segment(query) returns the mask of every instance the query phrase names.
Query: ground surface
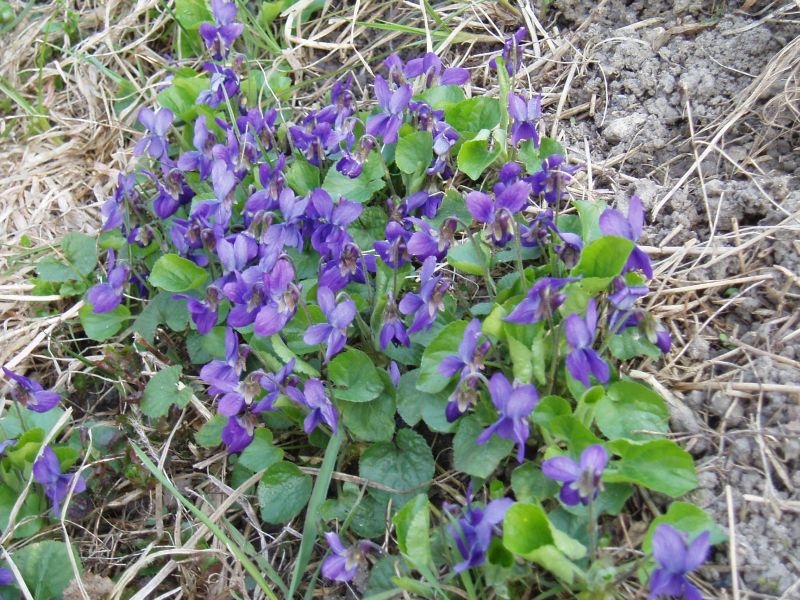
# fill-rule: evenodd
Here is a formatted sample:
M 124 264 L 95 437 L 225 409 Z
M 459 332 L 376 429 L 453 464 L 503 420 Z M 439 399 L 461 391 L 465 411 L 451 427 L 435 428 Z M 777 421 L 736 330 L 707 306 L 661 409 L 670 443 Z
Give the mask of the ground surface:
M 547 14 L 527 10 L 515 15 L 498 3 L 451 3 L 441 8 L 467 36 L 437 41 L 452 60 L 482 64 L 481 54 L 499 47 L 489 39 L 505 37 L 523 21 L 536 35 L 526 61 L 531 90 L 544 92 L 547 130 L 558 135 L 573 159 L 587 164 L 573 191 L 625 206 L 630 194 L 639 194 L 651 214 L 646 243 L 656 260 L 660 292 L 651 300 L 670 327 L 677 344 L 664 364 L 629 364 L 633 375 L 659 387 L 673 405 L 673 429 L 698 460 L 701 486 L 692 497 L 726 529 L 732 544 L 720 546 L 703 575 L 710 597 L 800 598 L 800 327 L 800 154 L 797 149 L 800 106 L 800 10 L 794 2 L 597 1 L 555 1 Z M 147 39 L 162 26 L 145 12 L 159 2 L 111 2 L 94 9 L 77 2 L 88 34 L 73 55 L 63 55 L 44 66 L 41 98 L 51 126 L 29 138 L 16 118 L 0 116 L 0 237 L 2 248 L 0 363 L 45 364 L 47 335 L 59 322 L 32 319 L 33 311 L 24 301 L 26 265 L 36 253 L 16 246 L 26 234 L 37 248 L 70 230 L 96 231 L 99 202 L 106 197 L 130 147 L 123 134 L 131 112 L 115 115 L 111 106 L 117 88 L 98 66 L 75 57 L 97 55 L 97 63 L 119 72 L 127 63 L 147 77 L 131 78 L 146 96 L 163 75 L 165 60 L 147 47 Z M 362 60 L 421 39 L 359 26 L 358 21 L 383 19 L 426 27 L 416 4 L 366 2 L 333 4 L 322 18 L 294 36 L 285 56 L 299 79 L 347 65 L 362 74 Z M 0 60 L 0 74 L 28 98 L 37 98 L 37 81 L 25 75 L 33 64 L 30 51 L 43 36 L 40 24 L 21 23 Z M 312 86 L 295 101 L 301 106 L 313 103 L 323 91 Z M 664 505 L 659 498 L 644 498 L 652 510 Z

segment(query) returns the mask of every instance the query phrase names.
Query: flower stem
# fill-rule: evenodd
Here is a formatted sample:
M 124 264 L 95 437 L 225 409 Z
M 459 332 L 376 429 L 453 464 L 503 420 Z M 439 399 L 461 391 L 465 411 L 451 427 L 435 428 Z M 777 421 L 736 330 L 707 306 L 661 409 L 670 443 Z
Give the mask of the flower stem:
M 517 270 L 519 271 L 522 288 L 524 294 L 527 294 L 528 290 L 528 284 L 524 269 L 522 255 L 521 237 L 520 224 L 516 221 L 514 221 L 514 233 L 516 261 Z

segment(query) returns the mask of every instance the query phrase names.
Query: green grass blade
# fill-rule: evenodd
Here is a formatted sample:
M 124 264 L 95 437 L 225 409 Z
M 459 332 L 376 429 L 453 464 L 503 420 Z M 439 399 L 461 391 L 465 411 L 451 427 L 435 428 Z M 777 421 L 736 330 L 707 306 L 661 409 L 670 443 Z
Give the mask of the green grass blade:
M 200 520 L 219 539 L 226 545 L 254 580 L 256 584 L 270 600 L 279 600 L 256 566 L 220 527 L 184 496 L 176 488 L 172 483 L 134 442 L 130 441 L 131 446 L 137 456 L 152 475 L 182 504 Z
M 317 523 L 320 507 L 325 498 L 333 473 L 343 437 L 343 431 L 341 427 L 336 434 L 330 438 L 307 508 L 302 538 L 291 582 L 289 588 L 289 598 L 293 598 L 300 584 L 303 574 L 308 563 L 319 533 Z

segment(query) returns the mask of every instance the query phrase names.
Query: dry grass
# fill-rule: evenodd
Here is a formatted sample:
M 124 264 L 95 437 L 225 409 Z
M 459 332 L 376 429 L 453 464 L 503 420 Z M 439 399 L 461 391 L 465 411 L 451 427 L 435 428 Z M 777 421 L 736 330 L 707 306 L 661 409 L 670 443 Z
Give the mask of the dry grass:
M 129 163 L 131 107 L 120 115 L 114 113 L 116 85 L 105 69 L 127 78 L 147 101 L 166 72 L 166 60 L 151 48 L 169 20 L 160 0 L 112 0 L 95 3 L 74 0 L 37 7 L 37 18 L 24 20 L 4 41 L 0 75 L 48 120 L 48 129 L 28 136 L 33 117 L 20 111 L 0 120 L 0 316 L 0 364 L 57 374 L 59 384 L 67 384 L 78 374 L 87 372 L 83 361 L 62 359 L 50 340 L 77 311 L 62 303 L 63 315 L 36 317 L 38 304 L 28 297 L 33 263 L 67 231 L 97 232 L 100 202 L 111 193 L 118 171 Z M 800 239 L 798 214 L 786 214 L 775 225 L 744 227 L 718 223 L 706 201 L 709 238 L 693 245 L 670 245 L 674 232 L 647 249 L 656 263 L 658 291 L 650 301 L 655 312 L 668 323 L 677 346 L 662 365 L 645 361 L 631 365 L 631 374 L 654 385 L 669 400 L 675 428 L 684 434 L 690 450 L 702 437 L 713 439 L 721 457 L 725 444 L 724 419 L 716 430 L 684 402 L 686 393 L 723 391 L 735 402 L 757 402 L 756 432 L 761 430 L 760 409 L 764 396 L 778 393 L 800 398 L 800 387 L 767 380 L 743 381 L 743 372 L 764 355 L 795 370 L 800 363 L 779 353 L 781 348 L 798 343 L 800 275 L 772 265 L 769 250 L 774 242 Z M 588 69 L 594 49 L 583 47 L 581 33 L 606 6 L 602 0 L 585 22 L 573 30 L 559 30 L 524 3 L 451 2 L 437 9 L 439 18 L 448 20 L 450 32 L 437 34 L 435 20 L 415 1 L 355 0 L 351 2 L 328 2 L 322 16 L 302 25 L 297 15 L 308 2 L 301 2 L 285 14 L 283 59 L 291 66 L 300 91 L 291 100 L 293 108 L 307 108 L 320 100 L 327 90 L 316 79 L 338 71 L 370 72 L 379 57 L 401 48 L 429 49 L 447 55 L 449 63 L 475 67 L 471 94 L 492 93 L 485 58 L 522 20 L 534 34 L 524 74 L 530 89 L 543 92 L 552 136 L 558 136 L 573 156 L 588 163 L 585 175 L 575 181 L 575 195 L 609 199 L 632 179 L 621 169 L 632 152 L 594 162 L 588 142 L 566 139 L 559 125 L 566 120 L 604 114 L 608 98 L 598 97 L 573 105 L 569 98 L 574 80 Z M 133 597 L 144 598 L 157 589 L 168 597 L 183 597 L 205 587 L 221 599 L 229 589 L 244 590 L 244 572 L 229 560 L 220 572 L 206 574 L 198 566 L 203 557 L 227 552 L 202 526 L 182 537 L 181 528 L 192 521 L 159 486 L 149 491 L 120 480 L 109 490 L 105 504 L 95 507 L 84 529 L 69 529 L 90 571 L 103 575 L 122 574 L 110 597 L 120 598 L 125 587 L 148 573 L 149 583 Z M 94 373 L 102 390 L 95 418 L 114 421 L 121 409 L 107 407 L 108 400 L 120 402 L 141 446 L 212 519 L 243 522 L 245 535 L 258 540 L 257 549 L 283 574 L 290 572 L 297 533 L 291 526 L 276 535 L 264 532 L 245 496 L 227 487 L 224 454 L 210 456 L 191 446 L 168 463 L 169 451 L 210 415 L 199 400 L 186 409 L 171 432 L 148 430 L 123 397 L 136 391 L 137 383 L 103 381 L 103 373 Z M 739 128 L 757 123 L 787 139 L 798 133 L 800 44 L 797 40 L 770 60 L 766 68 L 734 102 L 726 120 L 690 134 L 683 148 L 695 160 L 653 211 L 654 219 L 675 191 L 689 184 L 704 192 L 702 165 L 710 156 L 730 164 L 731 177 L 760 177 L 757 159 L 744 164 L 730 159 L 726 143 Z M 65 3 L 80 14 L 82 41 L 38 69 L 34 60 L 44 41 L 43 26 L 63 13 Z M 754 314 L 754 322 L 773 327 L 772 345 L 757 347 L 739 340 L 726 316 L 753 295 L 768 299 L 770 307 Z M 767 493 L 746 499 L 754 503 L 770 503 L 779 511 L 798 512 L 797 504 L 778 500 L 772 481 L 773 475 L 792 488 L 774 449 L 779 440 L 758 433 Z M 698 340 L 718 344 L 720 332 L 727 332 L 730 350 L 712 360 L 698 360 L 692 349 Z M 735 277 L 706 282 L 706 272 L 721 262 L 735 264 Z M 450 474 L 442 471 L 435 481 L 442 495 L 456 500 L 463 492 L 450 485 Z M 369 27 L 378 20 L 418 28 L 420 35 Z M 162 360 L 156 350 L 138 357 L 144 373 L 155 369 Z M 748 156 L 755 159 L 774 138 L 760 137 Z M 90 347 L 86 350 L 89 363 L 103 361 L 103 353 Z M 92 597 L 87 578 L 74 597 Z M 176 514 L 170 528 L 162 521 L 165 510 Z M 739 598 L 743 587 L 734 575 L 734 597 Z M 730 564 L 736 566 L 736 547 L 730 547 Z M 728 297 L 721 293 L 734 286 L 739 290 Z M 32 240 L 32 247 L 22 246 L 23 235 Z M 144 568 L 161 565 L 155 575 Z M 651 500 L 645 510 L 660 510 Z M 123 394 L 109 390 L 113 382 Z

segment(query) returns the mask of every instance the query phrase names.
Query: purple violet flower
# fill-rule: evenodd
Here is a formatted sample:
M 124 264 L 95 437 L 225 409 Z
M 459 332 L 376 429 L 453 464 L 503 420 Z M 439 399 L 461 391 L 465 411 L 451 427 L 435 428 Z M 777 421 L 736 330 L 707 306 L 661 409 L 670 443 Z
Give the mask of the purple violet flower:
M 465 198 L 466 205 L 470 213 L 476 221 L 489 225 L 492 239 L 497 246 L 503 246 L 514 237 L 513 228 L 514 215 L 524 208 L 528 202 L 531 191 L 531 185 L 524 181 L 518 181 L 503 189 L 494 200 L 490 195 L 480 191 L 473 191 L 468 193 Z
M 455 233 L 457 226 L 457 219 L 450 217 L 445 219 L 438 230 L 434 229 L 424 220 L 414 217 L 408 217 L 407 220 L 420 228 L 412 235 L 407 244 L 409 254 L 419 259 L 424 260 L 430 257 L 444 258 L 455 238 Z
M 464 68 L 447 68 L 442 71 L 443 66 L 439 57 L 435 53 L 429 52 L 422 57 L 410 60 L 406 64 L 403 70 L 404 75 L 409 79 L 418 77 L 425 76 L 425 88 L 430 88 L 436 85 L 463 85 L 470 80 L 470 76 L 469 71 Z
M 662 523 L 657 526 L 652 539 L 652 552 L 659 566 L 651 574 L 649 600 L 656 600 L 663 597 L 676 598 L 682 598 L 686 600 L 702 600 L 702 594 L 688 579 L 687 574 L 697 569 L 707 558 L 711 546 L 710 541 L 710 532 L 706 531 L 697 536 L 690 544 L 687 534 L 674 528 L 670 524 Z
M 67 495 L 69 490 L 73 483 L 73 479 L 77 478 L 74 484 L 73 494 L 77 494 L 85 491 L 86 487 L 84 478 L 76 473 L 72 474 L 63 473 L 58 459 L 55 453 L 51 448 L 46 446 L 43 450 L 41 456 L 33 463 L 33 473 L 34 479 L 45 487 L 45 495 L 52 501 L 54 514 L 60 516 L 61 503 Z
M 374 137 L 382 137 L 385 144 L 391 144 L 397 142 L 399 130 L 403 121 L 403 112 L 408 105 L 412 95 L 411 86 L 407 84 L 401 85 L 392 93 L 386 80 L 381 75 L 376 75 L 374 85 L 376 98 L 382 111 L 374 115 L 369 116 L 366 123 L 366 133 Z
M 304 343 L 311 345 L 326 343 L 325 363 L 328 363 L 333 356 L 342 350 L 347 340 L 347 329 L 356 316 L 356 304 L 348 298 L 337 305 L 333 292 L 329 288 L 319 287 L 317 294 L 318 303 L 328 322 L 311 325 L 304 335 Z
M 177 162 L 178 168 L 183 171 L 197 171 L 201 180 L 207 179 L 211 172 L 211 167 L 213 158 L 212 153 L 212 149 L 216 142 L 215 135 L 208 130 L 206 117 L 200 114 L 195 121 L 193 139 L 194 151 L 187 151 L 180 156 Z
M 15 579 L 13 573 L 9 569 L 5 568 L 0 568 L 0 586 L 8 586 L 14 583 Z
M 274 267 L 263 275 L 264 289 L 264 297 L 267 301 L 266 305 L 259 311 L 254 321 L 254 331 L 257 335 L 268 337 L 280 331 L 297 311 L 297 306 L 300 295 L 300 289 L 294 283 L 295 272 L 291 262 L 285 258 L 281 258 L 276 262 Z
M 558 232 L 558 235 L 561 239 L 561 243 L 554 245 L 554 250 L 564 264 L 567 269 L 572 269 L 578 264 L 582 250 L 583 242 L 580 235 L 568 232 Z
M 462 514 L 455 523 L 448 526 L 448 530 L 453 539 L 458 550 L 464 560 L 454 566 L 454 571 L 458 573 L 482 565 L 485 561 L 488 550 L 493 536 L 500 534 L 499 525 L 503 520 L 507 511 L 514 502 L 508 498 L 493 500 L 485 508 L 475 507 L 472 503 L 472 484 L 470 483 L 466 496 L 467 504 Z M 452 514 L 452 507 L 446 506 L 445 509 Z
M 513 387 L 503 373 L 496 372 L 489 381 L 489 390 L 492 401 L 500 414 L 498 420 L 482 432 L 476 441 L 477 445 L 485 444 L 494 434 L 503 439 L 514 440 L 517 444 L 517 459 L 520 464 L 524 461 L 525 447 L 530 431 L 530 424 L 528 418 L 540 399 L 534 384 L 521 384 L 515 381 Z
M 442 280 L 441 276 L 433 276 L 436 265 L 436 258 L 431 256 L 424 261 L 420 273 L 420 284 L 418 293 L 410 292 L 406 293 L 399 305 L 400 312 L 406 315 L 414 314 L 414 320 L 408 330 L 409 334 L 429 329 L 435 321 L 438 314 L 444 307 L 444 297 L 449 287 L 449 282 Z
M 197 96 L 195 103 L 207 105 L 212 108 L 216 108 L 224 102 L 230 101 L 239 93 L 240 87 L 238 75 L 232 69 L 226 68 L 214 63 L 204 63 L 202 68 L 210 74 L 210 80 L 209 87 L 201 91 Z M 218 119 L 218 124 L 222 125 Z
M 554 313 L 566 299 L 566 295 L 558 291 L 565 285 L 575 280 L 574 278 L 558 278 L 544 277 L 537 281 L 528 292 L 526 297 L 503 320 L 509 322 L 524 325 L 534 324 L 544 319 L 551 319 Z
M 397 389 L 399 385 L 401 376 L 398 365 L 395 361 L 391 361 L 388 367 L 387 366 L 387 371 L 394 387 Z
M 576 165 L 568 166 L 564 164 L 565 158 L 557 153 L 546 158 L 542 162 L 542 169 L 534 174 L 526 178 L 532 185 L 534 198 L 542 196 L 547 203 L 552 206 L 556 205 L 566 194 L 566 185 L 573 173 L 579 169 L 582 165 Z
M 145 153 L 149 154 L 153 159 L 158 159 L 167 154 L 168 144 L 166 136 L 174 119 L 174 115 L 171 110 L 165 108 L 159 109 L 157 113 L 149 108 L 145 107 L 140 110 L 138 116 L 138 120 L 149 133 L 137 143 L 134 149 L 134 156 L 140 156 Z
M 483 359 L 491 347 L 491 343 L 487 340 L 479 344 L 482 335 L 481 328 L 481 320 L 473 319 L 464 330 L 462 340 L 459 346 L 457 354 L 446 356 L 439 365 L 438 370 L 441 375 L 451 379 L 457 372 L 461 371 L 459 380 L 475 377 L 484 367 Z
M 255 426 L 253 415 L 249 413 L 229 417 L 226 425 L 221 431 L 221 438 L 229 453 L 237 453 L 242 451 L 250 445 L 254 438 Z
M 597 334 L 597 309 L 595 301 L 591 299 L 588 304 L 585 319 L 574 313 L 569 315 L 565 320 L 565 334 L 570 351 L 566 359 L 566 366 L 572 376 L 586 386 L 590 385 L 589 374 L 593 375 L 599 383 L 605 383 L 609 380 L 610 372 L 609 367 L 591 346 Z
M 387 299 L 383 317 L 383 323 L 379 337 L 381 350 L 385 350 L 389 343 L 395 343 L 406 347 L 410 346 L 410 340 L 404 324 L 400 318 L 398 307 L 393 294 L 390 292 Z
M 523 54 L 521 46 L 528 33 L 526 27 L 521 27 L 513 35 L 505 40 L 502 55 L 506 70 L 509 76 L 515 75 L 520 69 L 522 64 Z M 497 62 L 494 58 L 489 61 L 490 69 L 497 69 Z
M 212 14 L 216 24 L 208 23 L 200 23 L 199 32 L 207 47 L 215 60 L 221 60 L 227 53 L 234 42 L 241 34 L 243 30 L 243 24 L 234 22 L 238 11 L 234 2 L 228 2 L 224 0 L 211 0 Z
M 541 107 L 541 96 L 536 96 L 527 100 L 522 96 L 511 93 L 509 94 L 508 109 L 513 122 L 511 133 L 511 144 L 516 147 L 521 141 L 528 140 L 533 140 L 534 147 L 538 148 L 540 139 L 536 127 L 536 122 L 540 119 L 542 114 Z
M 296 388 L 287 389 L 288 396 L 294 401 L 308 407 L 311 411 L 304 420 L 304 430 L 308 435 L 321 423 L 327 424 L 332 430 L 335 435 L 338 430 L 338 421 L 336 409 L 326 394 L 323 383 L 319 379 L 313 378 L 306 381 L 302 393 Z
M 614 209 L 607 209 L 601 214 L 599 222 L 602 232 L 607 235 L 618 236 L 636 242 L 641 235 L 645 219 L 643 206 L 638 196 L 633 196 L 630 201 L 627 219 L 621 212 Z M 625 271 L 641 270 L 648 279 L 653 278 L 653 273 L 649 258 L 645 252 L 634 245 L 633 249 L 625 266 Z
M 335 532 L 326 532 L 324 535 L 332 553 L 325 558 L 321 568 L 323 576 L 334 581 L 351 582 L 359 568 L 363 568 L 367 566 L 366 554 L 371 551 L 380 551 L 380 547 L 368 540 L 360 541 L 350 547 L 345 547 L 340 538 Z
M 587 505 L 591 499 L 595 499 L 602 489 L 601 477 L 608 462 L 608 454 L 603 446 L 595 444 L 584 449 L 578 463 L 567 456 L 555 457 L 542 462 L 541 468 L 545 476 L 553 480 L 563 482 L 560 492 L 560 498 L 565 504 L 573 506 L 579 503 Z
M 384 263 L 392 269 L 397 269 L 407 263 L 410 259 L 407 247 L 407 243 L 412 234 L 396 221 L 391 221 L 387 224 L 385 232 L 386 239 L 374 242 L 373 247 Z
M 218 317 L 218 307 L 222 297 L 221 289 L 211 284 L 206 290 L 206 294 L 205 299 L 201 300 L 189 295 L 183 294 L 177 294 L 172 296 L 173 299 L 185 299 L 190 316 L 197 329 L 198 333 L 204 335 L 210 332 L 216 324 Z
M 297 378 L 292 375 L 295 363 L 295 359 L 291 358 L 279 371 L 262 375 L 259 381 L 262 388 L 267 392 L 264 397 L 260 399 L 258 403 L 254 405 L 251 412 L 255 414 L 274 410 L 274 405 L 281 393 L 295 395 L 299 393 L 296 387 L 298 383 Z M 287 390 L 292 387 L 292 392 Z
M 124 265 L 115 266 L 115 254 L 113 249 L 109 249 L 107 255 L 107 266 L 108 272 L 107 281 L 96 285 L 89 289 L 87 295 L 87 299 L 93 306 L 93 312 L 97 314 L 109 312 L 113 310 L 119 306 L 122 300 L 124 289 L 129 280 L 130 270 L 128 266 Z
M 11 394 L 12 398 L 30 410 L 36 412 L 42 413 L 47 412 L 56 406 L 61 399 L 60 395 L 54 391 L 46 390 L 37 382 L 3 367 L 3 371 L 7 377 L 15 381 L 18 385 L 12 389 Z

